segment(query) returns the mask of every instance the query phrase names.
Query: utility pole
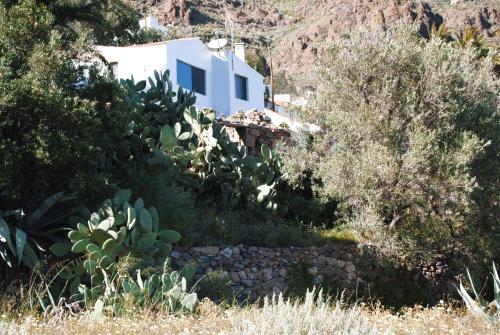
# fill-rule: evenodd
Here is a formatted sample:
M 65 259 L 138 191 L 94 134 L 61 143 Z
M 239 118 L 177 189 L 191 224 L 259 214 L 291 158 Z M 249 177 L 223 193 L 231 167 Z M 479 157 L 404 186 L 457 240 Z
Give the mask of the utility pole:
M 270 75 L 271 95 L 271 109 L 272 111 L 276 111 L 275 107 L 275 103 L 274 84 L 274 75 L 273 70 L 272 51 L 271 44 L 268 38 L 266 38 L 266 43 L 268 47 L 270 64 Z
M 232 18 L 230 21 L 230 25 L 231 43 L 231 61 L 232 69 L 234 72 L 234 51 L 235 53 L 234 46 L 234 24 Z

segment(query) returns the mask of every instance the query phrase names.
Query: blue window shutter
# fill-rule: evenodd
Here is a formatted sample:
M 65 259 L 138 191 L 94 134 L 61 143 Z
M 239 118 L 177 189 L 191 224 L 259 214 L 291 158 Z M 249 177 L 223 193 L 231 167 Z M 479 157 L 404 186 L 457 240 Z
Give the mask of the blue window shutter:
M 177 83 L 186 90 L 193 91 L 197 93 L 205 95 L 206 93 L 206 86 L 205 71 L 196 67 L 192 66 L 181 61 L 177 60 Z
M 201 69 L 193 67 L 191 68 L 192 72 L 192 82 L 193 86 L 192 90 L 196 92 L 204 95 L 206 94 L 205 77 L 205 71 Z
M 235 75 L 235 94 L 236 98 L 243 100 L 248 100 L 248 79 L 245 77 L 239 75 Z
M 182 87 L 187 90 L 193 90 L 192 79 L 192 73 L 191 68 L 192 67 L 187 64 L 180 61 L 177 61 L 177 83 Z

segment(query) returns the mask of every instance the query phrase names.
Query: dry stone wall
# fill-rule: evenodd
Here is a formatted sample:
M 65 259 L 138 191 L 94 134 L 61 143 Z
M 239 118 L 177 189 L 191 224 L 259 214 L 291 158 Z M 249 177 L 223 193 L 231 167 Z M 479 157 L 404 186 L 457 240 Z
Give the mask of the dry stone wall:
M 232 141 L 246 146 L 250 155 L 259 155 L 261 146 L 264 144 L 273 149 L 279 141 L 288 141 L 291 135 L 289 130 L 275 126 L 268 119 L 263 112 L 255 110 L 251 110 L 245 113 L 237 113 L 229 118 L 217 121 L 226 127 L 226 131 Z
M 282 247 L 270 248 L 240 245 L 232 246 L 212 246 L 185 248 L 177 248 L 171 253 L 174 266 L 181 267 L 187 263 L 196 263 L 196 279 L 202 278 L 205 274 L 215 271 L 224 271 L 229 277 L 234 290 L 254 299 L 274 292 L 285 291 L 292 275 L 299 264 L 306 267 L 308 273 L 313 277 L 316 284 L 333 283 L 340 289 L 363 289 L 374 286 L 376 281 L 384 278 L 387 274 L 381 268 L 375 256 L 366 251 L 366 246 L 344 243 L 340 243 L 335 245 L 331 244 L 319 247 Z M 426 286 L 439 298 L 450 289 L 454 288 L 450 281 L 453 277 L 449 274 L 449 269 L 443 259 L 439 261 L 416 269 L 411 272 L 402 266 L 391 274 L 397 280 L 409 280 Z

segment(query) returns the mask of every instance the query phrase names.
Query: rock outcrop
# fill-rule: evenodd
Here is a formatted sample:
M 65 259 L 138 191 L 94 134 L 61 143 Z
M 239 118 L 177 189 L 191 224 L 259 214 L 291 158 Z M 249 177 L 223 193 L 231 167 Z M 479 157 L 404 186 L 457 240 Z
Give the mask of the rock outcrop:
M 193 10 L 187 7 L 186 0 L 165 0 L 162 4 L 157 11 L 159 17 L 160 23 L 165 24 L 170 24 L 180 22 L 182 22 L 187 25 L 191 24 L 192 11 Z
M 403 20 L 416 23 L 423 37 L 428 37 L 433 26 L 437 27 L 444 23 L 455 33 L 469 26 L 477 27 L 493 44 L 500 45 L 500 2 L 493 0 L 454 0 L 445 4 L 441 1 L 435 0 L 420 1 L 376 0 L 289 0 L 285 1 L 257 0 L 248 1 L 232 0 L 161 0 L 155 7 L 162 24 L 176 24 L 178 36 L 187 36 L 194 34 L 205 36 L 220 32 L 229 34 L 229 22 L 234 22 L 234 34 L 237 39 L 243 39 L 254 47 L 261 48 L 260 55 L 267 57 L 269 53 L 263 40 L 262 35 L 273 41 L 273 66 L 275 72 L 285 71 L 289 77 L 302 78 L 299 82 L 305 86 L 310 85 L 316 73 L 314 67 L 328 42 L 346 35 L 360 28 L 382 31 L 386 30 Z M 157 1 L 151 0 L 136 0 L 148 4 Z

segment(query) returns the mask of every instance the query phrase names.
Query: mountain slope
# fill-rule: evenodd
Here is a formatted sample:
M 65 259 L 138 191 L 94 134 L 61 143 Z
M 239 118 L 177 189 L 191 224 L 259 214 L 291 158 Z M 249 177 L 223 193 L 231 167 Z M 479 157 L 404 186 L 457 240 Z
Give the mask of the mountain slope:
M 418 25 L 422 35 L 428 36 L 432 26 L 439 26 L 444 23 L 453 31 L 457 32 L 469 25 L 477 28 L 494 44 L 498 47 L 500 36 L 500 2 L 492 0 L 463 1 L 457 0 L 432 0 L 428 2 L 386 0 L 206 0 L 131 0 L 142 13 L 152 13 L 159 17 L 161 23 L 172 27 L 178 36 L 199 36 L 207 40 L 217 35 L 231 37 L 231 20 L 235 39 L 248 42 L 248 52 L 250 63 L 264 72 L 269 71 L 270 56 L 272 54 L 274 73 L 280 73 L 282 78 L 300 78 L 301 86 L 308 85 L 314 77 L 316 61 L 328 42 L 362 27 L 377 30 L 384 30 L 404 19 Z M 273 45 L 270 54 L 269 45 Z

